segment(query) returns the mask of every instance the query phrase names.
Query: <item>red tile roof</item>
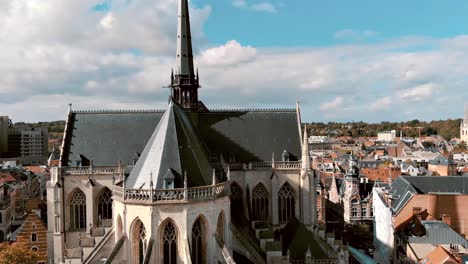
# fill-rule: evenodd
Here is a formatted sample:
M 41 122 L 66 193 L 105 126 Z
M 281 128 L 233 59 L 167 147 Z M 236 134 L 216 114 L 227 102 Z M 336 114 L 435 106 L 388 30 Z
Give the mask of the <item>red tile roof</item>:
M 424 258 L 418 263 L 431 264 L 452 264 L 460 263 L 454 259 L 452 255 L 441 246 L 438 246 L 433 250 Z

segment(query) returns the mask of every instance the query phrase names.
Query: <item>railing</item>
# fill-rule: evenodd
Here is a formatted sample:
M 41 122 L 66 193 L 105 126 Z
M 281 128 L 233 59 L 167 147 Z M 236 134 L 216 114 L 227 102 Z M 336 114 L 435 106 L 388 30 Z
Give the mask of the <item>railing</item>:
M 98 174 L 115 174 L 119 172 L 119 167 L 113 166 L 109 166 L 103 167 L 105 166 L 94 167 L 90 166 L 88 167 L 66 167 L 62 168 L 62 174 L 71 175 L 77 175 Z
M 185 188 L 169 189 L 128 189 L 114 185 L 113 188 L 113 196 L 127 201 L 146 202 L 176 201 L 196 201 L 214 199 L 228 195 L 228 189 L 226 188 L 227 182 L 214 185 L 195 187 L 184 189 Z
M 265 161 L 263 162 L 241 163 L 227 163 L 226 166 L 228 166 L 230 170 L 259 170 L 270 169 L 274 168 L 278 170 L 287 169 L 300 169 L 302 164 L 301 161 L 274 161 L 276 162 L 269 161 Z
M 294 161 L 290 162 L 275 162 L 275 168 L 278 169 L 296 169 L 301 168 L 302 164 L 300 161 Z

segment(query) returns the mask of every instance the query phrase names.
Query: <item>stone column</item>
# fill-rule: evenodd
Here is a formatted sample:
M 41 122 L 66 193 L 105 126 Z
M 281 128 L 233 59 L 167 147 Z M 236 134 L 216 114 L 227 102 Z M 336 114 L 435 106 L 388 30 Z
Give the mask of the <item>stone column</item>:
M 92 229 L 90 228 L 95 226 L 95 218 L 96 220 L 95 213 L 95 200 L 94 187 L 88 181 L 87 188 L 85 191 L 86 199 L 86 233 L 90 234 L 91 230 Z
M 301 173 L 301 178 L 300 180 L 301 184 L 300 189 L 301 187 L 301 194 L 302 206 L 301 211 L 302 209 L 302 219 L 301 219 L 304 225 L 309 226 L 311 225 L 311 203 L 313 203 L 315 199 L 313 199 L 313 194 L 310 189 L 310 184 L 309 180 L 310 174 L 306 171 L 305 171 Z

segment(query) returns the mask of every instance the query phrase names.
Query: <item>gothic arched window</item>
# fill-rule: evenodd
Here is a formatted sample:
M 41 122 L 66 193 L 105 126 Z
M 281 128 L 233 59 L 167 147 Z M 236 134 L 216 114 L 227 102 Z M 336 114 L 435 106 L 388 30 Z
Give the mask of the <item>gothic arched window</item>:
M 132 232 L 132 255 L 134 259 L 133 259 L 132 263 L 139 263 L 139 264 L 143 263 L 146 254 L 148 242 L 147 239 L 146 228 L 145 228 L 143 223 L 138 219 L 133 225 Z
M 293 189 L 290 184 L 286 182 L 280 189 L 278 193 L 279 218 L 280 223 L 281 222 L 287 222 L 291 220 L 295 215 L 295 194 Z
M 216 232 L 217 235 L 221 242 L 224 244 L 225 240 L 225 218 L 224 213 L 225 212 L 221 211 L 218 217 Z
M 86 197 L 84 193 L 80 190 L 76 189 L 73 193 L 70 199 L 70 229 L 82 229 L 86 228 Z
M 163 245 L 163 263 L 166 264 L 176 264 L 177 262 L 177 231 L 172 221 L 168 221 L 166 225 L 164 226 L 164 230 L 162 235 Z
M 253 219 L 258 220 L 267 220 L 269 216 L 269 195 L 267 190 L 265 186 L 261 183 L 260 183 L 255 186 L 255 187 L 252 192 L 252 215 Z
M 237 183 L 233 182 L 231 185 L 231 196 L 230 194 L 231 202 L 231 215 L 235 217 L 238 216 L 242 216 L 244 215 L 243 206 L 243 193 L 241 188 Z
M 99 197 L 98 200 L 98 216 L 101 220 L 108 219 L 112 219 L 112 192 L 106 187 L 102 192 Z
M 192 263 L 195 264 L 200 264 L 205 263 L 205 246 L 206 242 L 204 238 L 205 233 L 204 231 L 204 227 L 200 217 L 194 222 L 192 229 L 192 234 L 191 238 L 192 243 L 191 246 L 191 255 Z

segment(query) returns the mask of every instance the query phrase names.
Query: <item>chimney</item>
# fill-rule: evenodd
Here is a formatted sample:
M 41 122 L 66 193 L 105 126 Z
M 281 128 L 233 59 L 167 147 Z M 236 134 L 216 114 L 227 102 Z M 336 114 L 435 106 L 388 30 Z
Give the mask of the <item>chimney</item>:
M 442 221 L 448 225 L 451 226 L 451 219 L 450 215 L 443 214 L 442 217 Z
M 417 215 L 421 213 L 422 212 L 422 208 L 420 207 L 413 207 L 413 215 Z

